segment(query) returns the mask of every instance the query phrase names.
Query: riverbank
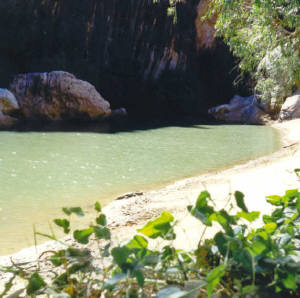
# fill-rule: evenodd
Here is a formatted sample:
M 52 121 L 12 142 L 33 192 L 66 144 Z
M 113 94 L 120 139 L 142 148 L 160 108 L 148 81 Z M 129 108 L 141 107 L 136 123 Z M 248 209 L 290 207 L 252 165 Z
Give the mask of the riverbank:
M 287 189 L 300 188 L 300 183 L 293 170 L 300 166 L 300 119 L 285 122 L 272 124 L 273 127 L 279 130 L 282 136 L 282 148 L 273 154 L 227 169 L 179 181 L 159 190 L 139 194 L 114 201 L 104 208 L 113 236 L 116 242 L 131 238 L 137 228 L 145 224 L 148 220 L 160 215 L 161 211 L 170 211 L 178 220 L 176 246 L 183 249 L 191 249 L 196 246 L 203 228 L 200 223 L 189 215 L 186 209 L 187 205 L 193 204 L 200 192 L 206 189 L 211 193 L 217 208 L 221 208 L 228 203 L 228 196 L 237 189 L 245 193 L 245 201 L 250 210 L 257 210 L 267 214 L 270 210 L 270 206 L 265 201 L 265 195 L 281 194 Z M 0 265 L 9 265 L 11 258 L 16 262 L 33 261 L 45 250 L 51 250 L 57 248 L 57 243 L 48 242 L 37 247 L 26 248 L 11 256 L 0 257 Z M 4 275 L 0 273 L 0 291 L 4 280 Z M 213 234 L 215 230 L 208 230 L 207 235 Z
M 279 130 L 281 137 L 281 149 L 274 153 L 225 170 L 218 171 L 192 178 L 182 180 L 156 191 L 151 191 L 144 194 L 119 201 L 115 201 L 105 208 L 105 213 L 109 215 L 110 221 L 110 225 L 120 241 L 123 241 L 132 236 L 137 228 L 144 225 L 147 221 L 160 215 L 162 211 L 170 211 L 178 221 L 177 228 L 177 238 L 174 243 L 178 248 L 185 249 L 192 249 L 197 245 L 200 236 L 204 227 L 195 219 L 189 215 L 186 207 L 194 203 L 199 193 L 204 190 L 209 190 L 217 208 L 224 208 L 227 204 L 232 193 L 237 190 L 242 191 L 245 195 L 245 201 L 250 211 L 261 211 L 263 214 L 271 212 L 271 205 L 266 202 L 265 197 L 269 195 L 278 194 L 283 194 L 285 190 L 289 189 L 300 188 L 300 183 L 299 179 L 293 170 L 300 167 L 300 119 L 290 121 L 270 124 L 273 127 Z M 205 231 L 207 237 L 215 233 L 215 229 L 209 229 Z

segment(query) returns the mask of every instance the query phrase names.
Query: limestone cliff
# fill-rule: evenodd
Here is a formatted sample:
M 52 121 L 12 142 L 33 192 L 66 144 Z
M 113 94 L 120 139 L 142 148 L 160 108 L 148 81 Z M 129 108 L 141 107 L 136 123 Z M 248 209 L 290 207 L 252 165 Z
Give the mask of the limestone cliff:
M 1 0 L 0 9 L 4 11 L 0 21 L 0 38 L 3 42 L 0 46 L 0 61 L 4 66 L 0 71 L 0 83 L 8 85 L 10 79 L 17 73 L 40 72 L 62 70 L 73 73 L 79 78 L 91 82 L 111 104 L 113 108 L 123 106 L 131 113 L 154 115 L 165 117 L 176 114 L 184 115 L 205 113 L 208 107 L 222 103 L 233 94 L 231 83 L 235 75 L 231 70 L 233 66 L 232 58 L 225 46 L 213 38 L 213 21 L 202 23 L 198 20 L 207 7 L 208 0 L 197 0 L 183 1 L 178 4 L 176 22 L 172 16 L 168 15 L 168 0 L 87 0 Z

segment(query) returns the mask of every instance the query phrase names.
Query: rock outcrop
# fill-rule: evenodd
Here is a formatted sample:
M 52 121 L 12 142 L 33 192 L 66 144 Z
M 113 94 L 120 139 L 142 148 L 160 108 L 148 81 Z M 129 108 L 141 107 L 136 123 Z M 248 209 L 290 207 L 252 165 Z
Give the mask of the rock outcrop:
M 256 96 L 251 96 L 246 98 L 236 95 L 230 100 L 229 104 L 226 104 L 214 107 L 208 110 L 208 113 L 212 115 L 215 119 L 233 123 L 254 124 L 264 124 L 268 120 L 267 107 L 257 100 Z
M 281 108 L 281 110 L 279 114 L 279 120 L 288 120 L 298 118 L 300 118 L 300 91 L 298 91 L 292 96 L 287 98 Z
M 0 89 L 0 128 L 9 128 L 13 126 L 17 121 L 17 120 L 13 115 L 19 110 L 19 106 L 15 97 L 9 90 L 5 89 Z
M 16 75 L 10 87 L 10 89 L 15 95 L 24 118 L 30 120 L 67 120 L 78 119 L 95 120 L 102 119 L 110 115 L 111 111 L 109 102 L 103 99 L 94 86 L 87 82 L 78 79 L 73 75 L 69 73 L 61 71 L 55 71 L 47 73 L 32 73 Z

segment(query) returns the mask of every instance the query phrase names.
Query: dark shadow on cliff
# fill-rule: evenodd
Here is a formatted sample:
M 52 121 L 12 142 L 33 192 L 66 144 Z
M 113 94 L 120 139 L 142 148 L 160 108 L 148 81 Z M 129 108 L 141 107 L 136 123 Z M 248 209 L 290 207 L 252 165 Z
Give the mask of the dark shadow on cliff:
M 8 87 L 14 75 L 19 73 L 38 72 L 46 72 L 56 70 L 65 70 L 94 85 L 104 98 L 110 102 L 113 109 L 125 107 L 129 114 L 141 120 L 166 119 L 170 121 L 188 116 L 202 119 L 201 114 L 205 113 L 209 107 L 228 101 L 236 91 L 231 85 L 237 74 L 233 69 L 235 62 L 228 49 L 219 40 L 212 49 L 202 48 L 198 51 L 196 45 L 197 35 L 195 24 L 199 0 L 194 0 L 178 3 L 177 24 L 167 13 L 169 0 L 162 0 L 156 3 L 152 0 L 92 0 L 88 1 L 76 0 L 46 1 L 27 0 L 0 0 L 0 11 L 5 11 L 0 18 L 0 87 Z

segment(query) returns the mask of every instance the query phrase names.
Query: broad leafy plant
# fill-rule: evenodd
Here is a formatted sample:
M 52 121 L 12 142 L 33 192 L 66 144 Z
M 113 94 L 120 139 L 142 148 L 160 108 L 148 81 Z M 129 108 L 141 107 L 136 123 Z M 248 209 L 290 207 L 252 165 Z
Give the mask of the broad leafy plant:
M 300 295 L 300 194 L 298 190 L 287 190 L 283 196 L 274 195 L 267 197 L 267 201 L 274 206 L 272 215 L 262 215 L 262 222 L 256 230 L 250 224 L 261 216 L 259 212 L 250 212 L 244 202 L 244 195 L 238 191 L 234 193 L 234 202 L 228 210 L 216 210 L 213 206 L 213 202 L 209 193 L 205 191 L 200 194 L 194 206 L 188 206 L 189 213 L 199 220 L 207 228 L 218 224 L 219 230 L 213 238 L 203 240 L 203 234 L 196 249 L 189 252 L 174 248 L 173 241 L 176 236 L 174 229 L 176 221 L 170 213 L 164 212 L 157 218 L 148 222 L 145 226 L 137 230 L 137 234 L 128 242 L 116 245 L 111 239 L 111 232 L 99 203 L 95 204 L 96 217 L 94 223 L 84 229 L 72 231 L 74 243 L 56 251 L 43 252 L 44 258 L 38 260 L 36 265 L 21 263 L 0 269 L 11 275 L 10 280 L 6 283 L 4 291 L 0 297 L 6 297 L 12 290 L 17 277 L 27 280 L 26 295 L 33 296 L 46 295 L 50 297 L 152 297 L 187 297 L 191 294 L 210 297 L 214 294 L 224 297 L 241 297 L 254 295 L 262 297 L 294 297 Z M 67 234 L 71 233 L 70 215 L 83 216 L 84 212 L 79 207 L 62 209 L 68 218 L 55 219 L 54 223 Z M 54 235 L 35 233 L 60 242 Z M 158 240 L 160 245 L 154 245 Z

